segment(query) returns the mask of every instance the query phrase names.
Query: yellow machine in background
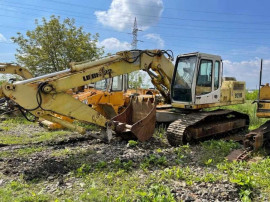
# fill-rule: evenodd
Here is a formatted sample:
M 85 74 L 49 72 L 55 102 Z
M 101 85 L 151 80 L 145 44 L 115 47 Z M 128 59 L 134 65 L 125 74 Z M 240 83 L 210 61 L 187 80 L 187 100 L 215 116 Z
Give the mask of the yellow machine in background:
M 270 121 L 266 121 L 263 125 L 256 129 L 249 132 L 246 136 L 244 143 L 245 147 L 249 149 L 250 150 L 255 150 L 255 151 L 262 147 L 264 145 L 270 148 Z M 268 82 L 264 85 L 262 85 L 262 72 L 263 60 L 261 60 L 260 78 L 259 85 L 260 86 L 257 103 L 257 117 L 262 118 L 270 118 L 270 87 Z
M 159 91 L 152 89 L 142 89 L 144 88 L 130 89 L 128 86 L 128 74 L 122 75 L 111 78 L 97 82 L 96 82 L 92 88 L 87 88 L 82 92 L 73 95 L 73 97 L 92 107 L 106 117 L 111 118 L 122 112 L 128 105 L 130 101 L 130 97 L 137 96 L 146 99 L 146 98 L 153 99 L 157 95 L 159 95 Z
M 266 85 L 261 86 L 259 93 L 259 97 L 257 111 L 257 117 L 262 118 L 270 118 L 270 88 L 269 83 L 264 84 Z
M 80 63 L 72 63 L 70 69 L 22 81 L 11 83 L 6 83 L 2 85 L 3 95 L 11 99 L 27 111 L 37 117 L 58 123 L 68 128 L 84 133 L 85 129 L 83 128 L 58 118 L 58 115 L 64 116 L 84 122 L 96 124 L 104 128 L 108 137 L 112 132 L 125 134 L 128 132 L 136 136 L 139 140 L 144 141 L 150 138 L 154 131 L 156 121 L 162 123 L 169 123 L 167 134 L 168 140 L 171 145 L 178 145 L 183 144 L 194 139 L 198 139 L 238 129 L 242 129 L 247 127 L 249 121 L 247 115 L 228 110 L 219 110 L 208 112 L 200 111 L 200 109 L 212 107 L 243 103 L 245 100 L 245 82 L 236 81 L 233 79 L 227 79 L 222 77 L 222 61 L 220 56 L 201 53 L 190 53 L 177 56 L 175 67 L 171 61 L 171 56 L 168 51 L 158 50 L 134 50 L 119 52 L 115 55 L 95 61 Z M 152 82 L 166 101 L 166 105 L 156 109 L 150 101 L 144 102 L 137 99 L 132 101 L 126 109 L 118 115 L 112 118 L 108 118 L 98 111 L 84 103 L 83 103 L 66 93 L 68 89 L 74 88 L 97 82 L 106 79 L 127 74 L 139 70 L 143 70 L 147 72 L 151 78 Z
M 132 97 L 137 97 L 140 99 L 151 99 L 153 103 L 157 97 L 160 98 L 161 96 L 157 90 L 153 89 L 145 89 L 141 88 L 133 89 L 128 88 L 128 75 L 122 75 L 100 81 L 94 84 L 90 84 L 90 87 L 88 86 L 81 91 L 74 94 L 72 91 L 67 92 L 73 95 L 73 97 L 90 106 L 104 116 L 109 119 L 124 111 L 129 104 Z M 48 128 L 53 130 L 56 129 L 62 129 L 63 126 L 59 124 L 46 121 L 42 121 L 42 124 L 47 126 Z M 67 117 L 63 116 L 59 116 L 57 117 L 73 123 L 73 120 Z

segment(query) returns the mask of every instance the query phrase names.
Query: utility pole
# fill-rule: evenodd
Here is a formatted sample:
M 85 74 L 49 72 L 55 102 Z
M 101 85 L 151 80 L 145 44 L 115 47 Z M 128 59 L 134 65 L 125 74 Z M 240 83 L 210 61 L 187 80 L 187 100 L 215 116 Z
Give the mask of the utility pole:
M 138 33 L 138 31 L 143 31 L 137 28 L 137 21 L 135 16 L 135 18 L 133 27 L 132 36 L 133 34 L 133 39 L 131 45 L 133 50 L 134 48 L 134 50 L 137 49 L 137 43 L 138 41 L 143 42 L 143 41 L 137 39 Z

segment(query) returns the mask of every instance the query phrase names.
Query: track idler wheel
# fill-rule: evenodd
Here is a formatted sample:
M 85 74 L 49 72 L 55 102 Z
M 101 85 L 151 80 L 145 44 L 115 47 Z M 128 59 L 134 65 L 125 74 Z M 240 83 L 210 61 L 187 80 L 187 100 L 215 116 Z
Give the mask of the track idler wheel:
M 187 143 L 186 140 L 186 133 L 182 133 L 181 126 L 181 120 L 177 120 L 170 124 L 168 128 L 166 133 L 167 139 L 170 145 L 173 146 L 180 146 Z

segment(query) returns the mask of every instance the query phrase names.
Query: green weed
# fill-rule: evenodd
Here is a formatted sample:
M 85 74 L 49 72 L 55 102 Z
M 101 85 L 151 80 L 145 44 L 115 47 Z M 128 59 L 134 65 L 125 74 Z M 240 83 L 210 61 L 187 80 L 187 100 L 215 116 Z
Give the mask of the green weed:
M 47 141 L 51 141 L 49 140 L 55 141 L 61 139 L 65 136 L 69 135 L 72 133 L 69 131 L 54 131 L 50 132 L 41 132 L 29 134 L 13 135 L 8 135 L 1 133 L 0 134 L 0 143 L 5 144 L 25 144 L 42 142 Z
M 2 126 L 0 129 L 6 131 L 8 131 L 12 128 L 9 126 Z
M 151 154 L 151 155 L 147 156 L 149 157 L 144 158 L 143 162 L 141 163 L 140 167 L 143 169 L 151 168 L 153 166 L 158 166 L 156 167 L 165 166 L 167 165 L 167 160 L 165 156 L 163 156 Z
M 253 101 L 258 99 L 258 90 L 255 90 L 251 92 L 246 91 L 246 100 L 250 100 Z
M 58 140 L 63 138 L 63 137 L 71 134 L 71 132 L 69 131 L 50 131 L 46 132 L 43 132 L 33 133 L 31 139 L 28 140 L 31 142 L 41 142 L 53 140 L 54 141 L 58 139 Z
M 264 198 L 263 200 L 268 201 L 270 200 L 270 194 L 269 196 L 270 188 L 270 159 L 268 156 L 267 158 L 257 162 L 248 163 L 246 162 L 229 162 L 225 161 L 217 165 L 217 168 L 222 171 L 227 173 L 228 178 L 231 182 L 236 184 L 239 186 L 240 192 L 240 197 L 241 197 L 243 201 L 250 201 L 253 196 L 252 197 L 252 192 L 257 189 L 258 191 L 259 189 Z
M 156 137 L 160 138 L 161 139 L 165 139 L 165 135 L 164 135 L 166 131 L 165 127 L 161 126 L 157 127 L 159 128 L 156 128 L 153 136 Z
M 83 176 L 87 176 L 85 175 L 89 174 L 90 171 L 92 167 L 92 165 L 88 164 L 81 164 L 83 165 L 79 167 L 76 171 L 76 176 L 82 177 Z
M 87 130 L 92 131 L 99 131 L 100 129 L 100 127 L 94 124 L 85 123 L 77 121 L 74 121 L 74 125 L 75 124 L 84 128 Z
M 103 169 L 107 167 L 107 162 L 103 161 L 99 161 L 96 165 L 96 169 L 98 170 Z
M 116 158 L 112 163 L 113 168 L 116 169 L 120 170 L 122 169 L 127 171 L 131 169 L 133 165 L 133 161 L 130 160 L 126 162 L 124 161 L 122 161 L 118 158 Z
M 23 148 L 10 151 L 2 151 L 0 152 L 0 156 L 1 158 L 6 157 L 24 157 L 32 154 L 38 152 L 40 152 L 46 149 L 46 147 L 27 147 Z
M 4 187 L 1 187 L 0 190 L 0 197 L 1 201 L 6 202 L 13 201 L 26 202 L 42 202 L 49 201 L 50 199 L 50 197 L 46 195 L 39 193 L 37 193 L 31 189 L 32 187 L 28 184 L 22 182 L 16 181 L 12 181 Z
M 152 184 L 148 190 L 149 191 L 142 190 L 138 190 L 140 191 L 135 192 L 137 196 L 140 201 L 154 201 L 158 202 L 159 201 L 166 202 L 170 202 L 175 201 L 173 194 L 171 192 L 169 187 L 164 185 L 158 184 Z
M 68 148 L 64 148 L 66 149 L 60 149 L 53 151 L 50 155 L 53 157 L 57 157 L 64 156 L 72 154 L 76 153 L 75 152 Z
M 180 146 L 176 148 L 175 149 L 174 151 L 177 156 L 176 162 L 179 164 L 184 162 L 187 161 L 187 158 L 189 154 L 191 151 L 190 146 L 188 145 L 182 145 L 184 146 Z
M 195 182 L 214 182 L 222 180 L 222 175 L 219 174 L 207 173 L 207 171 L 202 175 L 201 176 L 196 174 L 197 173 L 192 172 L 190 168 L 188 167 L 177 167 L 173 166 L 172 168 L 167 168 L 163 171 L 161 171 L 160 178 L 163 180 L 173 179 L 176 180 L 181 180 L 185 181 L 187 185 L 191 185 Z
M 209 166 L 211 165 L 215 165 L 218 163 L 222 162 L 227 155 L 234 149 L 236 149 L 240 147 L 239 143 L 233 141 L 213 140 L 208 140 L 210 141 L 201 142 L 202 148 L 200 152 L 199 161 L 199 163 Z
M 15 117 L 13 118 L 8 118 L 1 123 L 6 124 L 32 124 L 34 123 L 29 121 L 23 117 Z
M 129 139 L 128 144 L 130 147 L 134 147 L 138 145 L 138 142 L 133 140 L 130 140 Z

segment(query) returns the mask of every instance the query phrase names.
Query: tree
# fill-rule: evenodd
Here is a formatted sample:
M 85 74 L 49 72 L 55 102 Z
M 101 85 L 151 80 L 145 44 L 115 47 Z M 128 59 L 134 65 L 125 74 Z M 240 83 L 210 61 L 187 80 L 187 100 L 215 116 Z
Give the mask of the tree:
M 135 71 L 137 72 L 131 72 L 129 75 L 128 85 L 130 89 L 134 89 L 141 88 L 142 86 L 143 80 L 142 75 L 140 71 Z
M 49 21 L 42 17 L 42 22 L 40 25 L 38 20 L 35 20 L 36 28 L 31 31 L 27 31 L 25 36 L 19 32 L 17 37 L 12 37 L 13 42 L 17 43 L 19 47 L 15 56 L 18 63 L 28 68 L 33 74 L 40 75 L 63 70 L 69 67 L 69 62 L 75 61 L 96 60 L 104 53 L 103 48 L 98 48 L 97 43 L 99 35 L 98 34 L 92 35 L 89 33 L 84 32 L 82 27 L 76 28 L 74 19 L 65 18 L 61 24 L 60 17 L 51 16 Z

